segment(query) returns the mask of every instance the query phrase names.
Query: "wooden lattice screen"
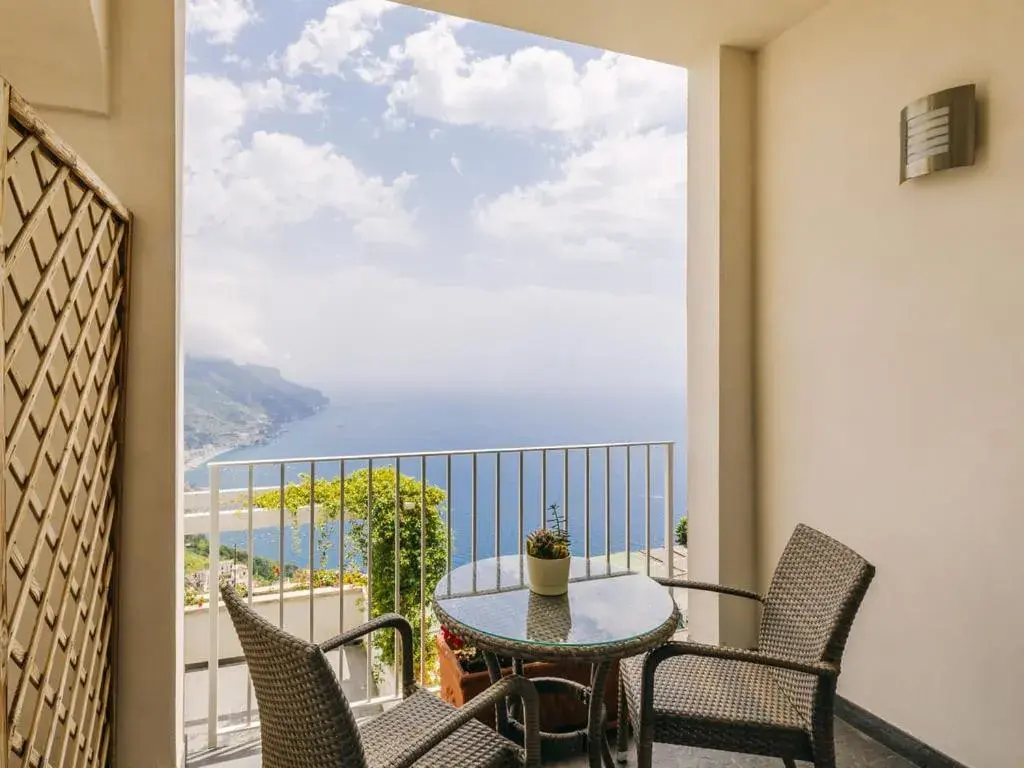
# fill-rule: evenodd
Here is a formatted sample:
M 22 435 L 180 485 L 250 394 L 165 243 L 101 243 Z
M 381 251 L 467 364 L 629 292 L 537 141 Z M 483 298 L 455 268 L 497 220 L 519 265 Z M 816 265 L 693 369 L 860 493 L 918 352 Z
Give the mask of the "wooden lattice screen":
M 4 462 L 0 493 L 4 563 L 0 593 L 1 641 L 9 647 L 0 674 L 6 693 L 9 766 L 106 766 L 112 734 L 112 642 L 114 623 L 114 534 L 117 522 L 126 322 L 127 261 L 130 219 L 127 211 L 67 146 L 63 145 L 8 85 L 0 80 L 0 252 L 2 259 L 0 294 L 3 429 L 0 440 Z

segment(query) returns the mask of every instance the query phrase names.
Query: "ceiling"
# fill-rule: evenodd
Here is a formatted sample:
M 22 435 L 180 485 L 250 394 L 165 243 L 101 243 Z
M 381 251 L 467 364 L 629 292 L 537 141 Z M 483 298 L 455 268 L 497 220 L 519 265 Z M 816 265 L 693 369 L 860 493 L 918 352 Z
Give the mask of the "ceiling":
M 826 4 L 829 0 L 398 0 L 405 4 L 577 43 L 688 67 L 699 56 L 718 45 L 730 45 L 754 49 L 760 47 Z
M 408 5 L 578 43 L 680 65 L 688 66 L 719 44 L 751 48 L 758 48 L 824 5 L 829 0 L 399 0 Z M 54 106 L 96 112 L 107 112 L 109 72 L 106 8 L 108 0 L 0 0 L 0 76 L 7 78 L 30 101 L 40 106 Z M 174 34 L 174 30 L 154 28 L 153 35 Z

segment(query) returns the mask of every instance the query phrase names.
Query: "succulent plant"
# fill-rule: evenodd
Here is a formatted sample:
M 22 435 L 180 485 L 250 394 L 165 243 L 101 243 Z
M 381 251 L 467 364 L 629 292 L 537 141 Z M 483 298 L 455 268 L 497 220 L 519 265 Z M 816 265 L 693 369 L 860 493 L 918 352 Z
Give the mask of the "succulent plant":
M 562 519 L 557 504 L 552 504 L 548 509 L 552 526 L 535 530 L 527 536 L 527 552 L 530 556 L 541 559 L 554 560 L 566 558 L 570 556 L 570 538 Z

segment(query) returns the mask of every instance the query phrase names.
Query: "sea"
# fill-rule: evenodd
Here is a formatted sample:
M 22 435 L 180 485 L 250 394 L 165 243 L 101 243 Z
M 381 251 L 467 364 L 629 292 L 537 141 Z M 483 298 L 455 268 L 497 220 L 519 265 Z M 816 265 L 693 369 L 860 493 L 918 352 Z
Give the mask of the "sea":
M 279 435 L 264 444 L 239 448 L 213 458 L 214 462 L 275 460 L 273 465 L 254 468 L 254 486 L 278 486 L 282 460 L 289 483 L 314 468 L 318 477 L 338 477 L 339 460 L 311 462 L 311 458 L 422 452 L 513 449 L 550 446 L 669 441 L 674 444 L 672 484 L 667 484 L 667 451 L 662 447 L 629 449 L 627 478 L 627 448 L 590 450 L 590 482 L 588 488 L 586 450 L 569 451 L 567 487 L 563 452 L 549 450 L 545 461 L 542 451 L 523 453 L 522 495 L 520 504 L 518 451 L 503 452 L 499 465 L 494 453 L 477 457 L 474 483 L 473 458 L 463 455 L 451 458 L 451 487 L 447 485 L 449 468 L 444 457 L 426 459 L 426 481 L 447 490 L 446 526 L 450 517 L 453 565 L 518 550 L 520 506 L 525 534 L 539 526 L 546 507 L 555 502 L 566 515 L 574 555 L 586 553 L 588 507 L 590 552 L 594 555 L 625 550 L 628 509 L 630 549 L 664 546 L 665 517 L 671 509 L 672 527 L 686 512 L 686 403 L 683 391 L 640 393 L 431 393 L 375 392 L 327 391 L 331 404 L 311 417 L 287 425 Z M 309 525 L 296 520 L 285 532 L 285 563 L 309 568 Z M 276 527 L 254 530 L 253 554 L 278 561 L 280 533 Z M 327 526 L 325 563 L 315 562 L 316 567 L 338 568 L 339 553 L 337 524 Z M 220 489 L 245 488 L 248 482 L 248 467 L 221 468 Z M 209 488 L 210 469 L 206 463 L 185 473 L 190 488 Z M 244 532 L 224 532 L 221 543 L 245 551 L 248 542 Z M 400 472 L 420 479 L 421 464 L 418 458 L 399 460 Z M 367 467 L 365 461 L 347 460 L 345 474 Z M 376 459 L 374 466 L 394 465 L 394 459 Z M 362 565 L 347 553 L 345 567 Z M 665 502 L 670 487 L 672 505 Z

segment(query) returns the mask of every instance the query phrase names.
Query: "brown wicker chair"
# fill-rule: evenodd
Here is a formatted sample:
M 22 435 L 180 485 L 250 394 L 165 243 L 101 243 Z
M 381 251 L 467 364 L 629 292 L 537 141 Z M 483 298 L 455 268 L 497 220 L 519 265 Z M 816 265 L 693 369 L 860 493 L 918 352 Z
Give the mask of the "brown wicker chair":
M 760 601 L 763 605 L 757 651 L 673 641 L 648 654 L 621 662 L 619 712 L 626 711 L 637 737 L 638 768 L 650 768 L 654 741 L 782 758 L 789 768 L 798 760 L 812 761 L 816 768 L 834 768 L 833 706 L 841 659 L 851 625 L 874 574 L 874 567 L 845 545 L 805 525 L 797 526 L 779 562 L 766 596 L 744 590 L 677 579 L 657 579 L 667 586 L 711 591 Z M 618 747 L 621 758 L 626 750 L 626 718 L 621 718 Z
M 501 768 L 524 765 L 530 768 L 540 765 L 537 691 L 531 682 L 519 676 L 507 677 L 458 710 L 417 686 L 413 679 L 413 634 L 409 621 L 396 614 L 383 615 L 320 645 L 305 642 L 281 630 L 254 613 L 229 586 L 220 589 L 244 651 L 259 707 L 264 768 L 463 768 Z M 403 701 L 359 729 L 325 652 L 359 639 L 371 631 L 393 627 L 402 639 Z M 521 698 L 525 712 L 525 750 L 474 719 L 477 714 L 504 701 L 509 696 Z

